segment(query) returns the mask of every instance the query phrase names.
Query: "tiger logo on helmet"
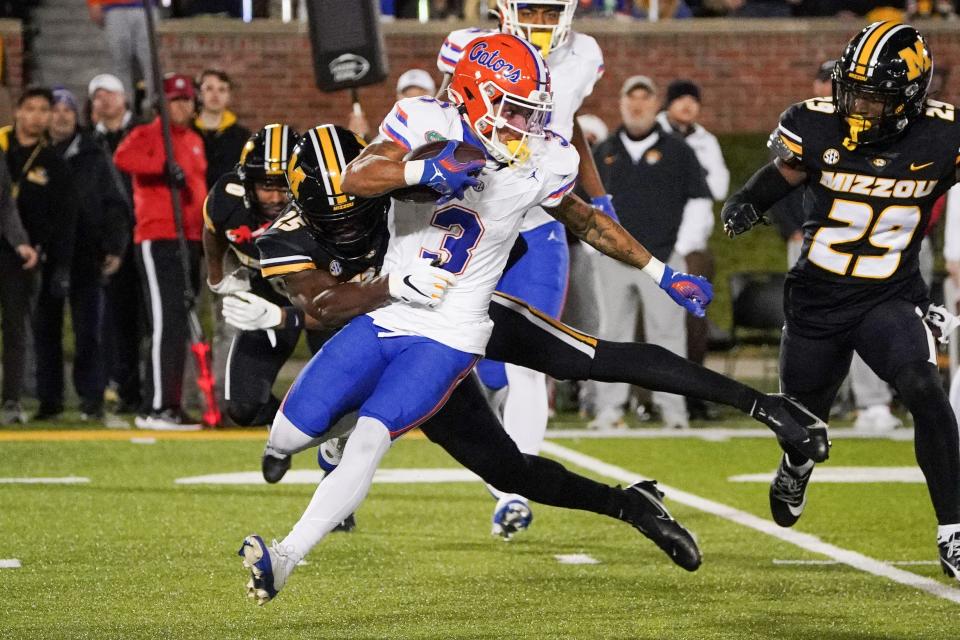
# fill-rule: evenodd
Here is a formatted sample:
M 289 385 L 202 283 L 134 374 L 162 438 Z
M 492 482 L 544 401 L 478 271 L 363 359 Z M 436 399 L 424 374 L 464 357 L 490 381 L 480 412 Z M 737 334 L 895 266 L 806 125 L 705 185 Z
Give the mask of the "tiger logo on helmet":
M 448 93 L 451 102 L 457 106 L 491 156 L 498 161 L 507 164 L 521 164 L 531 155 L 530 141 L 545 137 L 546 127 L 552 108 L 552 99 L 549 71 L 542 57 L 533 45 L 520 37 L 508 34 L 491 34 L 475 39 L 468 44 L 454 70 Z

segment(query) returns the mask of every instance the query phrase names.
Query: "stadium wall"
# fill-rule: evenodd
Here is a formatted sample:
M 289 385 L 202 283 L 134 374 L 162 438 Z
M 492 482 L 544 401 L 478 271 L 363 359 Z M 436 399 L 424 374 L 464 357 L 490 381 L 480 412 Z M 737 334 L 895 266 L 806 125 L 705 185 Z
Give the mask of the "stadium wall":
M 23 79 L 24 59 L 22 29 L 20 21 L 8 19 L 0 19 L 0 43 L 2 43 L 2 64 L 0 64 L 0 122 L 5 124 L 11 121 L 12 117 L 13 105 L 23 86 Z
M 770 131 L 784 107 L 808 96 L 813 75 L 820 61 L 839 55 L 846 41 L 863 25 L 856 20 L 743 20 L 688 20 L 655 24 L 592 20 L 579 20 L 576 28 L 597 38 L 606 57 L 606 73 L 585 105 L 585 112 L 596 113 L 610 125 L 618 123 L 617 95 L 621 82 L 628 76 L 643 72 L 662 85 L 677 77 L 691 78 L 702 85 L 705 103 L 703 123 L 717 134 Z M 234 102 L 241 120 L 252 127 L 271 121 L 285 120 L 301 128 L 323 122 L 345 123 L 350 107 L 347 93 L 325 94 L 315 88 L 306 26 L 266 20 L 247 24 L 227 19 L 201 18 L 163 22 L 160 30 L 165 69 L 194 74 L 207 67 L 222 67 L 237 80 Z M 386 86 L 362 89 L 360 94 L 371 125 L 375 128 L 392 104 L 397 76 L 415 65 L 436 72 L 435 55 L 447 32 L 467 25 L 447 22 L 428 23 L 398 22 L 383 25 L 391 74 Z M 960 66 L 960 29 L 953 23 L 928 23 L 919 26 L 929 38 L 937 66 Z M 950 102 L 960 100 L 960 68 L 956 69 L 943 97 Z

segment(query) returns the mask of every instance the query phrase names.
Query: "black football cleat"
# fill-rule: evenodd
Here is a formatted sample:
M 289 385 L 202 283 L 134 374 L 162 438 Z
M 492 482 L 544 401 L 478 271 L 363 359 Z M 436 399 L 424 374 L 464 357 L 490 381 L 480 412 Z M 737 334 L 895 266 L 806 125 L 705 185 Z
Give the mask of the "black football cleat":
M 340 532 L 349 533 L 353 531 L 356 527 L 355 514 L 350 514 L 340 523 L 331 531 L 336 532 Z
M 689 571 L 696 571 L 702 563 L 702 555 L 692 534 L 672 517 L 662 501 L 664 494 L 656 487 L 656 481 L 641 481 L 624 490 L 628 497 L 628 506 L 620 513 L 620 519 L 630 524 L 653 542 L 667 554 L 674 563 Z
M 291 467 L 292 463 L 292 456 L 279 454 L 269 451 L 265 451 L 262 458 L 262 473 L 264 480 L 268 483 L 273 484 L 280 481 Z
M 938 540 L 938 544 L 941 567 L 945 575 L 960 580 L 960 532 L 955 532 L 950 536 L 942 540 Z
M 803 471 L 787 463 L 787 455 L 783 454 L 781 461 L 774 478 L 770 485 L 769 496 L 771 513 L 774 520 L 780 527 L 791 527 L 798 521 L 804 510 L 806 499 L 806 489 L 813 471 L 814 465 Z
M 799 453 L 815 462 L 822 462 L 828 459 L 831 444 L 828 437 L 827 424 L 811 412 L 797 400 L 782 394 L 768 394 L 755 403 L 749 415 L 770 428 L 784 444 L 789 445 Z

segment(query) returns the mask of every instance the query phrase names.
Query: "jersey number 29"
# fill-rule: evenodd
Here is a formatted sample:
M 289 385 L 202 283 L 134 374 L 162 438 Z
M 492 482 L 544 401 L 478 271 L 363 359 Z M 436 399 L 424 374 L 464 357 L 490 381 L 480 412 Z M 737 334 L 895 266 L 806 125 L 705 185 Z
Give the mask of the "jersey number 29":
M 484 227 L 477 213 L 458 205 L 453 205 L 437 210 L 434 214 L 431 225 L 447 232 L 443 237 L 438 252 L 421 248 L 421 257 L 435 260 L 439 259 L 442 268 L 456 275 L 462 274 L 466 268 L 469 261 L 484 232 Z
M 845 225 L 841 227 L 821 227 L 813 237 L 808 254 L 809 261 L 823 269 L 841 275 L 849 273 L 856 278 L 885 279 L 893 275 L 900 263 L 902 252 L 909 244 L 921 219 L 920 207 L 893 205 L 885 208 L 875 217 L 873 208 L 867 203 L 837 199 L 834 203 L 828 217 Z M 879 255 L 859 255 L 836 249 L 836 245 L 858 241 L 869 232 L 868 241 L 873 247 L 885 251 Z M 850 270 L 851 260 L 854 266 Z

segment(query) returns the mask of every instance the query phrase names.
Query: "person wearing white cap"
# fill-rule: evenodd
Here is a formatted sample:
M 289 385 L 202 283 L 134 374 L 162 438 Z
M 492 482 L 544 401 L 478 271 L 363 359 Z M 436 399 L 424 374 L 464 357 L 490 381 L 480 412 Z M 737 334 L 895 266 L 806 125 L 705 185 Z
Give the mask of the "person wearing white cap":
M 126 250 L 117 272 L 112 275 L 106 285 L 103 328 L 103 340 L 105 371 L 110 396 L 116 396 L 116 412 L 122 414 L 138 413 L 142 403 L 140 369 L 140 346 L 143 337 L 142 328 L 146 322 L 142 300 L 140 275 L 137 268 L 132 231 L 135 222 L 131 205 L 128 209 Z M 138 123 L 128 106 L 123 83 L 115 75 L 104 73 L 93 77 L 88 86 L 88 96 L 91 102 L 91 117 L 94 138 L 108 150 L 111 158 L 121 142 Z M 132 203 L 132 183 L 128 174 L 118 171 L 128 202 Z
M 396 86 L 397 100 L 408 98 L 426 96 L 431 97 L 435 95 L 437 90 L 435 82 L 428 71 L 418 68 L 412 68 L 400 75 Z M 362 138 L 366 138 L 371 130 L 364 114 L 357 103 L 348 120 L 347 128 Z

